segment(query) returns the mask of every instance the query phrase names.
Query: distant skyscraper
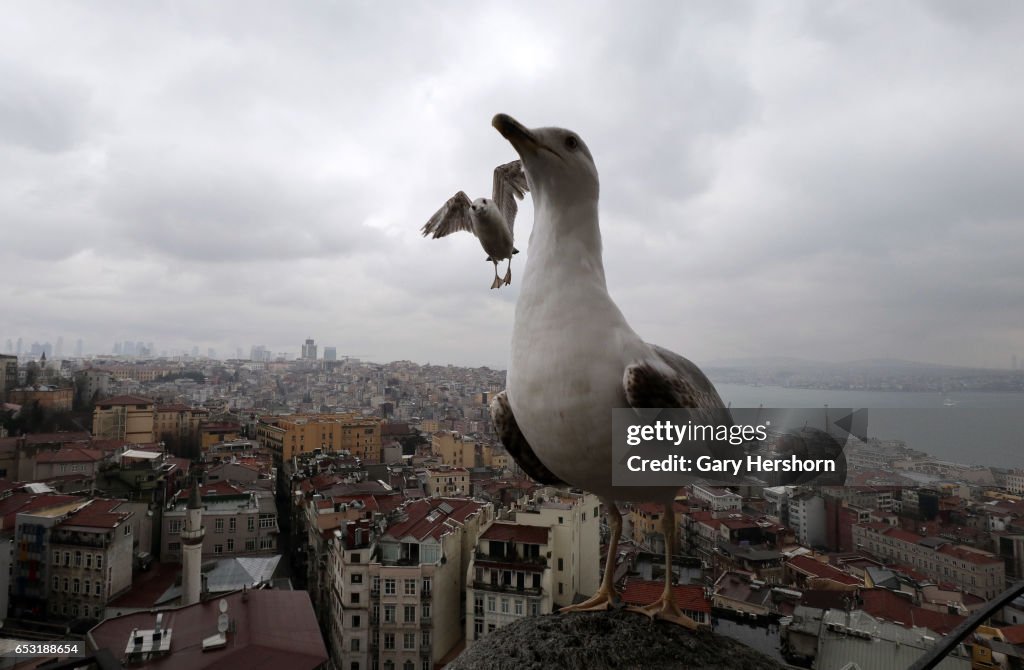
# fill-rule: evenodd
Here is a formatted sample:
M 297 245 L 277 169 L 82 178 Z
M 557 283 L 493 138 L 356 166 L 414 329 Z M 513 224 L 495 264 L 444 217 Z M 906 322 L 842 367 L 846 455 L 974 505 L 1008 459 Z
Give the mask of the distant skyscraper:
M 317 360 L 317 347 L 313 339 L 309 339 L 306 339 L 304 344 L 302 347 L 302 353 L 301 358 L 305 360 Z
M 76 340 L 75 351 L 75 356 L 80 359 L 83 355 L 83 342 L 80 338 Z
M 58 359 L 63 357 L 63 336 L 58 336 L 55 347 L 54 351 L 55 355 Z
M 17 338 L 15 354 L 19 356 L 22 352 L 23 346 L 23 342 L 21 337 Z
M 336 347 L 326 347 L 325 345 L 323 352 L 323 357 L 325 361 L 337 361 L 337 356 Z

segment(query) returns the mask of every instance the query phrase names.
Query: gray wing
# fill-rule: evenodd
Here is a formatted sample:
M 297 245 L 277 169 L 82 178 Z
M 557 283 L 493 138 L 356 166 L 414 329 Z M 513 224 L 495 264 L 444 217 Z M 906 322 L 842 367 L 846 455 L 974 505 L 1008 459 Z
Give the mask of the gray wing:
M 469 214 L 471 203 L 468 197 L 463 191 L 459 191 L 440 208 L 421 229 L 423 236 L 431 236 L 436 239 L 458 231 L 474 232 Z
M 720 409 L 725 407 L 715 387 L 699 367 L 684 357 L 656 345 L 649 345 L 652 351 L 652 357 L 626 367 L 623 382 L 628 402 L 632 408 L 659 408 Z
M 507 392 L 503 391 L 493 398 L 489 405 L 492 422 L 500 440 L 505 448 L 524 472 L 531 478 L 539 483 L 548 485 L 561 486 L 566 485 L 540 461 L 519 429 L 507 398 Z
M 520 159 L 499 166 L 494 170 L 493 179 L 492 197 L 505 219 L 511 234 L 513 231 L 514 222 L 518 209 L 517 199 L 523 199 L 529 189 Z

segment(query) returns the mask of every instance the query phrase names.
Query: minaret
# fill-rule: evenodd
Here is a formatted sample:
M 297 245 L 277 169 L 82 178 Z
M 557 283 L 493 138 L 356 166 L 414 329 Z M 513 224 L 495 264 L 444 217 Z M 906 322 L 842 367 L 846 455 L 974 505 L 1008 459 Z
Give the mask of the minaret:
M 182 594 L 182 605 L 194 604 L 200 601 L 202 586 L 202 552 L 205 529 L 202 525 L 202 504 L 199 492 L 199 487 L 196 483 L 191 490 L 186 511 L 185 529 L 181 534 L 181 539 L 183 551 Z

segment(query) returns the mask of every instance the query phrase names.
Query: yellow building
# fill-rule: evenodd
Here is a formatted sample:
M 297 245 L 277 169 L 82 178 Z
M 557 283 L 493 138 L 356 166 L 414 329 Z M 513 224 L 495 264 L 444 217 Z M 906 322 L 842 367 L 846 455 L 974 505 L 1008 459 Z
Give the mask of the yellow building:
M 330 452 L 348 451 L 355 457 L 367 462 L 379 462 L 381 450 L 381 419 L 366 417 L 356 413 L 342 414 L 293 415 L 282 417 L 262 417 L 257 428 L 257 437 L 263 445 L 280 453 L 284 459 L 290 459 L 295 455 L 321 449 Z
M 198 434 L 200 421 L 208 415 L 208 410 L 201 408 L 192 408 L 183 404 L 169 404 L 167 405 L 157 405 L 155 418 L 156 426 L 156 433 L 157 437 L 170 436 L 188 438 Z
M 53 386 L 36 386 L 10 390 L 7 395 L 7 401 L 19 405 L 26 405 L 36 401 L 40 407 L 59 412 L 71 411 L 74 392 L 72 388 L 61 388 Z
M 433 434 L 431 439 L 432 445 L 432 454 L 440 459 L 442 463 L 453 467 L 470 468 L 476 467 L 476 442 L 456 432 L 446 431 L 440 431 Z
M 92 432 L 95 437 L 124 440 L 130 443 L 139 444 L 156 442 L 155 404 L 152 400 L 135 396 L 118 396 L 103 400 L 96 405 L 94 411 Z

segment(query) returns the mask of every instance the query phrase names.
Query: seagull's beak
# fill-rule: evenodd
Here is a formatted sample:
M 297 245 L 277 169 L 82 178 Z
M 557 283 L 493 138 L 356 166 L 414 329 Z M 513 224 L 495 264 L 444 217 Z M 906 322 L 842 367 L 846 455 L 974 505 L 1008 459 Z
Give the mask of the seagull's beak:
M 519 122 L 507 114 L 499 113 L 492 118 L 492 125 L 504 138 L 510 142 L 523 160 L 529 155 L 535 154 L 542 146 L 533 133 Z

